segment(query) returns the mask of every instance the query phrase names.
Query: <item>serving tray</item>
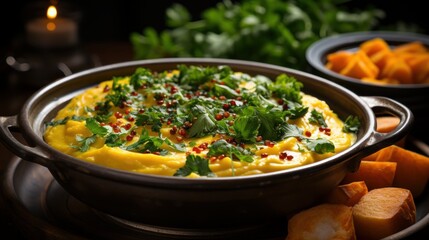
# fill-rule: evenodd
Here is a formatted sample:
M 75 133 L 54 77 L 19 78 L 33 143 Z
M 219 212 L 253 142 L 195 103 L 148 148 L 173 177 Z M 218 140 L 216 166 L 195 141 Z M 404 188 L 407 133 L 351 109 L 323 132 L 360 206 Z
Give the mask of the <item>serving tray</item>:
M 31 239 L 109 239 L 122 239 L 126 240 L 143 239 L 153 240 L 166 239 L 233 239 L 242 238 L 251 239 L 284 240 L 286 236 L 287 224 L 282 222 L 260 223 L 250 226 L 237 228 L 233 226 L 229 228 L 215 229 L 189 229 L 153 226 L 133 222 L 106 214 L 93 209 L 84 204 L 67 193 L 52 176 L 48 169 L 40 165 L 23 160 L 14 156 L 10 161 L 1 183 L 0 202 L 11 219 L 25 237 Z M 429 231 L 429 185 L 426 189 L 415 201 L 417 209 L 417 222 L 413 225 L 384 239 L 389 240 L 422 239 Z M 411 146 L 407 148 L 429 155 L 429 146 L 421 141 L 411 138 Z

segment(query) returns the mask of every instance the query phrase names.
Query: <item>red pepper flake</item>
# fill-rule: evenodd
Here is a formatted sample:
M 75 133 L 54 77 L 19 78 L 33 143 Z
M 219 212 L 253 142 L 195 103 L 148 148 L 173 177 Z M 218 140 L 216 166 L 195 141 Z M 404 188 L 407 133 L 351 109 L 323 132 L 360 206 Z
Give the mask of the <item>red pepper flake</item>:
M 103 90 L 104 93 L 108 92 L 109 90 L 110 92 L 110 87 L 107 85 L 106 84 Z
M 327 127 L 319 127 L 319 131 L 323 132 L 324 134 L 330 136 L 331 134 L 331 129 Z
M 224 154 L 222 154 L 218 156 L 218 159 L 221 160 L 226 157 Z
M 175 86 L 171 86 L 170 91 L 171 94 L 177 93 L 178 92 L 178 88 Z
M 197 153 L 198 153 L 198 154 L 202 152 L 202 149 L 198 147 L 193 147 L 193 149 L 192 150 Z
M 226 97 L 222 95 L 223 96 L 219 96 L 219 100 L 226 100 Z
M 283 110 L 288 110 L 289 108 L 287 104 L 285 104 L 282 106 Z
M 268 157 L 268 153 L 262 153 L 261 156 L 261 158 L 265 158 Z
M 224 118 L 228 118 L 230 115 L 230 113 L 228 112 L 224 112 L 223 115 Z
M 288 155 L 287 157 L 287 161 L 288 159 L 289 161 L 293 159 L 294 158 L 293 155 Z
M 218 121 L 223 119 L 223 114 L 222 113 L 218 113 L 215 115 L 215 119 L 218 120 Z
M 205 143 L 201 143 L 198 147 L 204 150 L 208 148 L 208 144 L 206 141 Z
M 275 143 L 269 140 L 265 140 L 264 145 L 270 147 L 274 147 Z
M 115 114 L 114 114 L 117 119 L 124 117 L 123 116 L 123 114 L 119 112 L 115 112 Z
M 176 136 L 176 140 L 180 142 L 183 141 L 183 137 L 181 136 Z
M 230 105 L 226 103 L 224 105 L 223 103 L 223 108 L 226 112 L 230 107 Z
M 217 160 L 217 157 L 213 156 L 214 157 L 210 157 L 209 160 L 212 164 L 213 163 Z
M 132 91 L 131 94 L 133 96 L 137 96 L 138 94 L 138 92 L 134 91 Z
M 284 151 L 279 154 L 279 158 L 282 160 L 286 159 L 288 155 L 286 151 Z
M 124 129 L 128 130 L 133 126 L 129 123 L 123 126 L 124 128 Z
M 135 136 L 129 135 L 127 135 L 126 138 L 127 141 L 132 141 L 134 137 Z
M 231 100 L 229 104 L 232 106 L 236 106 L 237 105 L 236 102 L 237 101 Z
M 312 133 L 309 131 L 305 131 L 305 136 L 307 137 L 311 137 Z
M 259 142 L 261 142 L 263 139 L 263 137 L 259 135 L 259 136 L 256 137 L 256 141 Z
M 184 136 L 186 135 L 186 130 L 184 128 L 180 128 L 178 131 L 179 135 Z
M 177 132 L 177 128 L 178 127 L 174 126 L 169 130 L 171 131 L 169 131 L 171 135 L 175 135 Z

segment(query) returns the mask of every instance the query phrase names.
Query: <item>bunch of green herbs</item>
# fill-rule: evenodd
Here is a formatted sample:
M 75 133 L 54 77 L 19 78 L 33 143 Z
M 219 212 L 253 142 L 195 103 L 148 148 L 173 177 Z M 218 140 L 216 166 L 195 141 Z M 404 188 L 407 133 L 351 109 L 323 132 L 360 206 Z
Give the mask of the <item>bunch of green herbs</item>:
M 174 4 L 166 10 L 166 19 L 167 29 L 160 32 L 151 27 L 145 28 L 142 33 L 133 32 L 130 37 L 136 59 L 145 59 L 169 57 L 206 57 L 250 60 L 274 64 L 299 69 L 304 69 L 306 65 L 305 54 L 306 49 L 314 42 L 324 37 L 347 32 L 372 30 L 384 16 L 384 11 L 370 7 L 364 10 L 352 11 L 344 8 L 346 0 L 321 0 L 317 1 L 309 0 L 244 0 L 237 2 L 225 0 L 212 7 L 203 11 L 199 20 L 193 20 L 189 12 L 183 5 Z

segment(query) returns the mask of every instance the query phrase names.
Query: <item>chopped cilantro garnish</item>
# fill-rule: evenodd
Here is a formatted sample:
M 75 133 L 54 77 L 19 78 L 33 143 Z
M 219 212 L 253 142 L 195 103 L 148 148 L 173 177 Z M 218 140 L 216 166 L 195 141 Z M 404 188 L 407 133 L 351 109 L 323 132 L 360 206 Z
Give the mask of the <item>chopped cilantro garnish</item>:
M 77 145 L 72 147 L 82 152 L 88 151 L 96 141 L 101 140 L 109 147 L 116 147 L 129 151 L 149 154 L 167 155 L 173 152 L 187 153 L 186 163 L 173 176 L 187 176 L 192 173 L 212 177 L 216 175 L 209 169 L 209 160 L 229 157 L 234 161 L 252 163 L 255 159 L 255 150 L 292 137 L 299 139 L 298 146 L 299 151 L 310 151 L 320 154 L 335 152 L 335 145 L 327 139 L 319 137 L 311 138 L 311 133 L 305 132 L 292 122 L 306 121 L 327 128 L 323 113 L 313 109 L 309 118 L 304 119 L 310 108 L 303 103 L 301 89 L 304 85 L 293 77 L 285 74 L 280 75 L 273 80 L 263 75 L 253 76 L 243 73 L 235 73 L 229 66 L 210 67 L 177 65 L 177 71 L 154 72 L 146 68 L 137 68 L 135 73 L 127 78 L 114 77 L 111 85 L 105 85 L 102 98 L 92 106 L 85 106 L 82 116 L 72 116 L 46 123 L 47 127 L 65 124 L 70 120 L 83 122 L 92 135 L 88 137 L 76 136 Z M 361 125 L 356 117 L 349 116 L 345 122 L 343 131 L 356 133 Z M 199 138 L 214 136 L 213 140 L 201 144 Z M 231 164 L 232 174 L 234 174 L 234 168 Z M 192 154 L 193 150 L 200 155 Z
M 342 130 L 347 133 L 357 133 L 360 127 L 360 122 L 358 117 L 356 116 L 350 116 L 352 115 L 348 116 L 344 122 L 344 126 Z
M 199 175 L 200 176 L 215 177 L 216 176 L 211 170 L 209 167 L 209 163 L 208 160 L 199 156 L 191 154 L 187 156 L 186 160 L 185 165 L 177 170 L 174 174 L 174 176 L 183 177 L 185 177 L 191 174 L 191 173 L 195 173 Z
M 310 116 L 309 121 L 310 123 L 319 125 L 323 127 L 327 127 L 327 125 L 322 114 L 316 110 L 314 108 L 311 112 L 311 118 Z

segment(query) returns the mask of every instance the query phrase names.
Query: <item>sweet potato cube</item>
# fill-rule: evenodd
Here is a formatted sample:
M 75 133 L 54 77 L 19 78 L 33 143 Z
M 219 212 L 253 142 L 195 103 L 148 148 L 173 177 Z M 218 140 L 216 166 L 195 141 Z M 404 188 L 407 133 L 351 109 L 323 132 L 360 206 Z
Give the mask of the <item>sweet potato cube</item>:
M 377 131 L 382 133 L 386 133 L 390 132 L 396 128 L 400 122 L 400 120 L 398 117 L 392 116 L 381 116 L 376 118 L 377 126 Z
M 425 46 L 422 42 L 416 41 L 412 41 L 414 42 L 405 43 L 397 46 L 391 50 L 395 53 L 401 53 L 405 52 L 410 53 L 423 53 L 427 52 L 427 50 Z
M 357 204 L 353 206 L 353 218 L 356 234 L 358 239 L 373 240 L 377 240 L 389 236 L 410 226 L 416 222 L 416 208 L 413 197 L 408 189 L 390 187 L 371 190 L 364 196 L 361 199 Z
M 390 52 L 390 48 L 386 41 L 384 39 L 380 38 L 373 38 L 375 39 L 371 39 L 364 42 L 359 46 L 362 51 L 368 56 L 370 57 L 377 53 L 382 51 L 386 51 Z
M 350 60 L 353 54 L 351 52 L 345 51 L 339 51 L 327 55 L 327 59 L 328 63 L 326 65 L 327 68 L 338 73 L 345 67 Z
M 413 56 L 411 56 L 407 59 L 406 60 L 407 63 L 410 67 L 413 73 L 413 82 L 416 83 L 423 83 L 428 77 L 429 79 L 429 54 L 413 54 Z
M 371 190 L 376 188 L 389 187 L 393 186 L 394 176 L 395 178 L 396 166 L 397 164 L 394 162 L 388 162 L 366 161 L 361 161 L 359 168 L 356 172 L 347 173 L 341 184 L 345 184 L 358 181 L 364 181 L 368 189 Z
M 385 67 L 388 60 L 389 59 L 393 57 L 394 55 L 389 48 L 384 50 L 381 50 L 377 52 L 376 52 L 370 56 L 370 60 L 381 70 Z
M 388 161 L 397 163 L 396 172 L 393 182 L 393 186 L 398 187 L 409 189 L 412 193 L 414 197 L 418 197 L 424 190 L 429 179 L 429 157 L 410 150 L 405 149 L 401 147 L 395 145 L 391 145 L 378 151 L 379 153 L 375 161 L 382 162 Z
M 348 206 L 352 206 L 356 204 L 361 198 L 363 196 L 368 192 L 368 189 L 364 181 L 356 181 L 358 182 L 353 182 L 346 184 L 339 185 L 326 195 L 325 200 L 325 202 L 335 204 L 342 204 Z
M 300 240 L 304 239 L 319 240 L 333 239 L 342 240 L 354 240 L 356 239 L 353 221 L 352 207 L 339 204 L 330 204 L 324 203 L 302 211 L 294 215 L 288 222 L 288 233 L 285 240 Z
M 396 79 L 400 82 L 404 84 L 408 84 L 413 83 L 413 76 L 412 71 L 409 65 L 402 59 L 397 57 L 393 57 L 393 58 L 388 59 L 385 66 L 380 73 L 380 78 L 383 78 Z
M 367 77 L 371 78 L 375 78 L 378 76 L 379 70 L 377 66 L 373 63 L 363 51 L 359 50 L 353 55 L 353 56 L 346 66 L 346 67 L 341 70 L 340 74 L 351 77 L 360 79 L 363 78 Z

